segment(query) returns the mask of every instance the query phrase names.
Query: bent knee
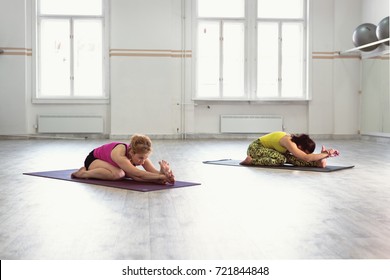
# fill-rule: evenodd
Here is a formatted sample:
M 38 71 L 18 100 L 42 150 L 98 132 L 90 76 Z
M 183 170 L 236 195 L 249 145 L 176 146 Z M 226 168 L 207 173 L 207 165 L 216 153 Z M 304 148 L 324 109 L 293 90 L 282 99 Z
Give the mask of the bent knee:
M 112 172 L 112 180 L 119 180 L 124 178 L 125 176 L 125 172 L 122 170 L 117 170 L 119 171 Z

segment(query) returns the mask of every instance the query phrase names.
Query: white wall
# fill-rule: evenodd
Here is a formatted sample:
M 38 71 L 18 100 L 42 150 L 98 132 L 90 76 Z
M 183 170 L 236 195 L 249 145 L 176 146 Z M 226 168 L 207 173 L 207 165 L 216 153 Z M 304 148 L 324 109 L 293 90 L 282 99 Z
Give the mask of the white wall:
M 389 79 L 390 61 L 388 57 L 375 57 L 370 59 L 366 59 L 362 61 L 362 96 L 361 119 L 361 129 L 363 134 L 390 133 L 390 84 Z M 372 23 L 376 25 L 384 18 L 390 15 L 389 0 L 362 0 L 361 23 Z
M 185 105 L 186 134 L 219 134 L 219 115 L 224 114 L 280 114 L 284 116 L 286 130 L 293 132 L 307 132 L 317 134 L 356 134 L 358 130 L 358 113 L 359 59 L 351 60 L 336 59 L 332 56 L 328 59 L 319 59 L 313 58 L 310 70 L 311 92 L 312 100 L 308 102 L 287 103 L 273 102 L 251 102 L 199 102 Z M 180 78 L 181 65 L 176 58 L 155 58 L 150 57 L 111 57 L 112 89 L 112 109 L 117 108 L 112 113 L 112 135 L 143 130 L 148 133 L 163 134 L 175 134 L 181 121 L 175 103 L 191 103 L 191 88 L 187 88 L 184 101 L 180 100 L 181 93 Z M 112 48 L 151 50 L 165 49 L 181 49 L 180 41 L 173 39 L 181 37 L 180 14 L 181 0 L 162 2 L 158 1 L 118 1 L 112 4 Z M 312 0 L 311 33 L 312 51 L 332 53 L 350 47 L 351 34 L 348 28 L 356 23 L 360 17 L 360 1 L 346 0 L 328 1 Z M 126 104 L 135 104 L 134 112 L 141 117 L 141 112 L 154 112 L 156 117 L 145 114 L 134 124 L 125 112 Z M 186 71 L 190 71 L 191 59 L 186 59 Z M 343 44 L 334 45 L 339 36 L 344 39 Z M 191 34 L 187 34 L 186 44 L 190 47 Z M 348 32 L 348 47 L 345 43 L 344 32 Z M 153 6 L 160 12 L 154 15 L 151 11 Z M 192 84 L 191 76 L 187 76 L 186 84 Z M 344 17 L 347 11 L 353 17 Z M 165 119 L 170 119 L 170 123 L 161 122 Z M 345 79 L 340 79 L 344 74 L 348 74 Z M 191 16 L 190 11 L 186 15 L 187 19 Z M 187 20 L 185 24 L 190 25 L 191 22 Z M 170 74 L 164 71 L 170 68 Z M 122 119 L 128 122 L 118 122 Z M 351 9 L 351 5 L 357 8 Z M 163 114 L 161 107 L 165 109 Z
M 32 39 L 32 0 L 0 0 L 0 49 L 4 48 L 7 51 L 0 56 L 0 135 L 9 135 L 32 134 L 36 133 L 35 127 L 38 114 L 64 114 L 87 115 L 102 115 L 105 119 L 105 131 L 109 134 L 109 105 L 53 104 L 32 104 L 32 97 L 34 90 L 32 86 L 32 56 L 31 56 L 33 40 Z
M 359 60 L 355 59 L 338 58 L 335 52 L 352 47 L 351 37 L 353 29 L 361 22 L 362 12 L 373 1 L 357 0 L 311 0 L 310 35 L 310 61 L 309 76 L 311 100 L 307 102 L 290 103 L 206 102 L 192 102 L 191 97 L 192 78 L 191 37 L 191 6 L 189 0 L 185 0 L 185 8 L 182 0 L 110 0 L 110 88 L 111 100 L 109 105 L 32 104 L 31 99 L 33 91 L 31 84 L 31 55 L 0 55 L 0 62 L 0 135 L 15 134 L 33 134 L 36 116 L 42 114 L 63 113 L 103 115 L 105 122 L 105 132 L 113 137 L 127 136 L 135 132 L 175 137 L 184 132 L 191 134 L 219 134 L 219 114 L 280 114 L 284 116 L 286 130 L 292 132 L 304 132 L 320 135 L 355 135 L 359 128 Z M 29 0 L 0 0 L 0 47 L 10 47 L 31 48 L 31 9 Z M 184 48 L 190 56 L 184 59 L 179 57 Z M 186 12 L 185 26 L 182 25 L 182 7 Z M 384 6 L 388 0 L 376 0 Z M 383 9 L 372 9 L 373 13 Z
M 335 135 L 340 134 L 355 134 L 358 132 L 359 118 L 359 96 L 360 62 L 359 58 L 340 57 L 336 54 L 340 51 L 352 48 L 352 32 L 357 24 L 360 22 L 360 1 L 352 0 L 342 0 L 328 1 L 314 0 L 311 7 L 312 15 L 311 19 L 312 53 L 312 71 L 310 72 L 312 79 L 312 91 L 313 99 L 309 106 L 309 133 L 314 134 L 331 134 Z
M 334 134 L 356 134 L 359 129 L 359 101 L 360 97 L 359 93 L 360 87 L 360 60 L 356 58 L 335 58 L 333 66 L 334 118 Z M 346 0 L 342 1 L 335 1 L 334 12 L 335 16 L 334 33 L 334 51 L 340 51 L 353 48 L 352 37 L 353 31 L 360 22 L 361 1 L 351 0 Z M 348 16 L 345 15 L 347 11 Z
M 25 133 L 26 129 L 26 84 L 28 80 L 26 76 L 26 65 L 30 59 L 26 54 L 25 49 L 29 47 L 26 43 L 25 39 L 26 35 L 26 25 L 25 6 L 24 1 L 10 1 L 0 0 L 0 49 L 4 48 L 8 52 L 13 53 L 6 55 L 0 55 L 0 134 L 16 134 Z M 21 49 L 11 49 L 11 47 L 16 48 Z
M 136 1 L 119 0 L 111 2 L 111 50 L 121 49 L 119 56 L 111 55 L 111 132 L 112 136 L 132 134 L 136 132 L 159 135 L 175 135 L 181 133 L 181 94 L 182 80 L 181 73 L 183 60 L 174 54 L 180 54 L 182 48 L 181 1 L 175 0 L 170 1 L 152 0 L 146 1 L 140 0 Z
M 361 13 L 362 19 L 362 23 L 367 22 L 372 23 L 376 25 L 382 19 L 387 16 L 389 16 L 390 10 L 389 5 L 389 1 L 387 0 L 361 0 L 362 2 L 362 8 Z

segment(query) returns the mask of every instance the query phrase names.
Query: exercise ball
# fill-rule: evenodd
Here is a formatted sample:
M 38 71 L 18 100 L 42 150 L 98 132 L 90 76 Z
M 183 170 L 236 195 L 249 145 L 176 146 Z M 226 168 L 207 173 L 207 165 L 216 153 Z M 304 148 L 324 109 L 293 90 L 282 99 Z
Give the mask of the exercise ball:
M 354 44 L 356 48 L 357 47 L 377 41 L 378 39 L 376 35 L 376 25 L 375 25 L 371 23 L 363 23 L 357 27 L 353 33 L 352 39 Z M 378 46 L 379 45 L 374 45 L 372 46 L 366 47 L 362 49 L 359 50 L 363 51 L 371 51 L 377 48 Z
M 389 38 L 389 16 L 384 18 L 378 23 L 378 24 L 376 28 L 376 35 L 379 40 L 381 40 Z M 384 44 L 389 45 L 389 41 L 385 42 L 384 43 Z

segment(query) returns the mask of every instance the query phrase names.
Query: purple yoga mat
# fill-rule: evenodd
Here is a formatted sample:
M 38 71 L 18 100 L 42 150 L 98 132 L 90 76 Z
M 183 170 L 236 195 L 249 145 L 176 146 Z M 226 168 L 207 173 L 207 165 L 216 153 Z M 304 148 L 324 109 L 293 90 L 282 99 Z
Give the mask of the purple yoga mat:
M 131 179 L 125 179 L 116 181 L 112 181 L 95 179 L 86 179 L 72 178 L 70 175 L 78 169 L 71 169 L 69 170 L 58 170 L 52 171 L 38 172 L 22 173 L 25 175 L 37 176 L 40 177 L 56 179 L 82 183 L 99 185 L 102 186 L 112 187 L 130 190 L 145 192 L 160 190 L 165 190 L 175 188 L 186 187 L 200 185 L 200 183 L 189 182 L 181 181 L 175 181 L 174 185 L 167 184 L 163 185 L 154 183 L 140 182 L 135 181 Z

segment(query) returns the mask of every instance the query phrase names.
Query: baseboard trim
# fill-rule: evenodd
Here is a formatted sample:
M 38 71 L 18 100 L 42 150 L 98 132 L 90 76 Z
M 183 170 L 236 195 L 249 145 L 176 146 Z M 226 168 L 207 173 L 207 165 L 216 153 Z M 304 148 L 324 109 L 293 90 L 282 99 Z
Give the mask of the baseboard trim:
M 14 135 L 0 135 L 0 140 L 18 140 L 49 139 L 72 140 L 103 139 L 120 140 L 129 140 L 132 135 L 130 134 L 16 134 Z M 186 139 L 191 140 L 214 139 L 226 139 L 230 140 L 239 139 L 248 140 L 257 138 L 265 134 L 248 134 L 226 133 L 189 133 L 185 134 L 147 134 L 151 139 L 158 140 L 184 140 Z M 311 137 L 316 140 L 370 140 L 380 142 L 390 141 L 390 135 L 358 135 L 324 134 L 310 134 Z

